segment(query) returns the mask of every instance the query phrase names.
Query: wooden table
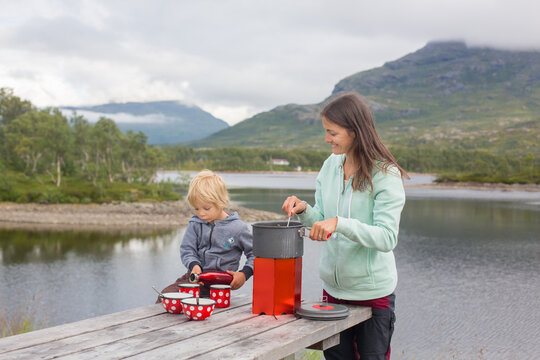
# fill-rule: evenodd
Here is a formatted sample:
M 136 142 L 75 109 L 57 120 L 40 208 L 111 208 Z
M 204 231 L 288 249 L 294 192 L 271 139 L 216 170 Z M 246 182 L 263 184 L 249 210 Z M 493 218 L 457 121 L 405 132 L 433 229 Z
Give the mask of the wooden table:
M 251 314 L 251 296 L 238 295 L 233 297 L 231 307 L 224 309 L 216 308 L 211 317 L 203 321 L 191 321 L 184 314 L 178 315 L 166 313 L 160 304 L 152 305 L 76 322 L 0 339 L 0 359 L 120 359 L 124 358 L 147 359 L 294 359 L 294 353 L 305 348 L 323 349 L 339 343 L 339 332 L 371 317 L 371 307 L 349 307 L 350 315 L 347 319 L 332 321 L 315 321 L 297 318 L 293 315 L 270 316 Z

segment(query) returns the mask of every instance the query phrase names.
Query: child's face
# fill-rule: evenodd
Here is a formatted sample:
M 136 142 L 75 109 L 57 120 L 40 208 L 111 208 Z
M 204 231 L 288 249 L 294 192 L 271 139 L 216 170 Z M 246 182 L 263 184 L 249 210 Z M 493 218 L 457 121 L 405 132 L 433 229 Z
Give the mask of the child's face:
M 195 213 L 199 218 L 206 222 L 213 224 L 215 220 L 221 220 L 225 218 L 226 214 L 223 209 L 215 204 L 209 203 L 201 202 L 199 203 L 193 204 Z

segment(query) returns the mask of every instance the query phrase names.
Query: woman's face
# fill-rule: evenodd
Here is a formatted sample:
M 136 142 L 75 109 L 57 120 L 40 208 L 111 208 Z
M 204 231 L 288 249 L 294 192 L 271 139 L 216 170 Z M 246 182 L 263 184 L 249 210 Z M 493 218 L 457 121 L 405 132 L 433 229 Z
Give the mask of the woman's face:
M 325 142 L 331 144 L 332 148 L 332 152 L 335 154 L 347 154 L 352 147 L 355 138 L 355 134 L 347 129 L 336 124 L 332 122 L 325 117 L 322 117 L 322 123 L 325 130 L 326 134 Z

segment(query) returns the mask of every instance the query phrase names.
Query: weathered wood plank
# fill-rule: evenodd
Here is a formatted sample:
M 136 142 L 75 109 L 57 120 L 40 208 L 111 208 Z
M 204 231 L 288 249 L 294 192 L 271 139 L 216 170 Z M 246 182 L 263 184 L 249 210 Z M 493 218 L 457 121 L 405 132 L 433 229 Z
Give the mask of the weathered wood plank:
M 101 345 L 58 357 L 62 359 L 75 359 L 79 360 L 90 359 L 118 359 L 132 356 L 144 351 L 152 351 L 168 345 L 186 340 L 190 343 L 194 338 L 200 334 L 216 330 L 218 330 L 222 333 L 228 333 L 228 327 L 235 323 L 257 315 L 251 313 L 251 304 L 248 303 L 243 306 L 232 307 L 228 309 L 222 309 L 212 315 L 209 319 L 202 321 L 188 321 L 165 328 L 154 331 L 150 331 L 143 334 L 128 337 Z
M 185 315 L 175 315 L 164 312 L 162 306 L 158 305 L 160 309 L 159 314 L 155 316 L 134 320 L 105 328 L 92 331 L 87 331 L 80 334 L 19 349 L 0 354 L 0 359 L 16 359 L 39 358 L 46 359 L 74 353 L 127 338 L 181 324 L 189 320 Z M 251 299 L 247 296 L 241 296 L 234 299 L 233 303 L 229 309 L 216 309 L 216 313 L 229 311 L 231 309 L 248 306 Z M 155 307 L 155 304 L 148 307 Z
M 89 332 L 128 322 L 163 314 L 164 309 L 159 303 L 154 305 L 146 306 L 106 315 L 66 324 L 56 326 L 18 335 L 16 335 L 0 339 L 0 354 L 10 351 L 57 340 L 87 332 Z
M 8 352 L 0 355 L 0 359 L 6 358 L 13 359 L 24 359 L 35 358 L 46 359 L 55 356 L 65 355 L 86 349 L 116 341 L 132 336 L 140 335 L 152 331 L 161 329 L 188 321 L 187 317 L 183 315 L 176 315 L 163 312 L 162 315 L 156 316 L 109 327 L 104 329 L 84 333 L 55 341 L 48 342 Z
M 207 329 L 206 331 L 193 334 L 191 338 L 186 338 L 180 341 L 150 351 L 144 352 L 129 358 L 130 360 L 141 359 L 186 359 L 199 356 L 206 357 L 207 354 L 214 350 L 229 346 L 239 341 L 244 340 L 249 341 L 250 338 L 266 332 L 270 329 L 285 326 L 292 322 L 297 321 L 296 317 L 292 315 L 285 315 L 275 318 L 272 316 L 263 316 L 255 315 L 247 319 L 244 314 L 243 320 L 232 324 L 222 328 Z M 214 357 L 207 357 L 207 359 L 214 359 Z
M 350 316 L 346 319 L 334 321 L 313 321 L 304 319 L 300 319 L 291 322 L 284 326 L 278 327 L 251 337 L 235 342 L 229 345 L 193 358 L 194 359 L 228 359 L 245 360 L 250 359 L 268 360 L 281 359 L 300 350 L 340 332 L 371 317 L 371 308 L 367 307 L 359 307 L 349 306 Z

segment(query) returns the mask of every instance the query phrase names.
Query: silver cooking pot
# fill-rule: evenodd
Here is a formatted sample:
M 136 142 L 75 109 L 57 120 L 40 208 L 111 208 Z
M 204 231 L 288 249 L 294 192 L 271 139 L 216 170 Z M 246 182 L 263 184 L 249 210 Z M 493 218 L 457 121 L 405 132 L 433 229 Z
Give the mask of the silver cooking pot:
M 295 258 L 303 256 L 303 239 L 308 229 L 300 222 L 291 221 L 287 227 L 287 221 L 264 221 L 252 224 L 253 230 L 253 249 L 255 257 L 264 258 L 282 259 L 285 258 Z

